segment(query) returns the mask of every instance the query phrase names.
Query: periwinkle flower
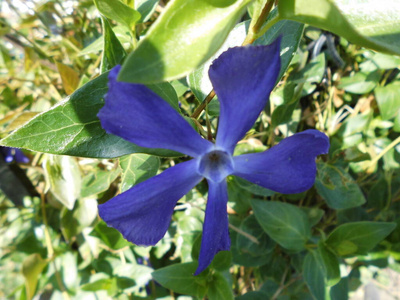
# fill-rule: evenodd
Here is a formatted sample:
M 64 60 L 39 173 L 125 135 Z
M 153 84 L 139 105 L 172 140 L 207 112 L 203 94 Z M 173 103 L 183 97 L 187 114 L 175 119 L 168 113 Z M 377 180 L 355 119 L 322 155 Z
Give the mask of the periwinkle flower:
M 21 149 L 14 148 L 8 147 L 4 147 L 0 146 L 0 153 L 1 153 L 3 157 L 5 162 L 10 163 L 14 161 L 18 163 L 29 163 L 29 158 L 25 156 Z
M 252 126 L 267 102 L 280 70 L 280 43 L 277 41 L 267 46 L 251 46 L 231 48 L 218 57 L 210 67 L 209 76 L 220 102 L 220 114 L 218 130 L 215 144 L 203 138 L 167 103 L 144 85 L 118 82 L 117 77 L 120 67 L 115 67 L 109 74 L 109 91 L 105 98 L 105 105 L 99 113 L 102 126 L 107 132 L 121 137 L 142 147 L 170 149 L 191 156 L 192 160 L 182 162 L 139 184 L 99 206 L 99 214 L 106 223 L 120 231 L 126 239 L 137 245 L 155 245 L 164 235 L 168 228 L 177 201 L 187 193 L 205 177 L 209 188 L 198 267 L 195 274 L 202 272 L 211 262 L 217 252 L 230 249 L 227 208 L 228 195 L 226 177 L 230 175 L 238 176 L 266 188 L 282 193 L 299 193 L 308 189 L 314 184 L 316 173 L 315 157 L 328 152 L 329 141 L 326 135 L 316 130 L 308 130 L 293 135 L 283 140 L 278 144 L 265 152 L 232 156 L 237 143 Z

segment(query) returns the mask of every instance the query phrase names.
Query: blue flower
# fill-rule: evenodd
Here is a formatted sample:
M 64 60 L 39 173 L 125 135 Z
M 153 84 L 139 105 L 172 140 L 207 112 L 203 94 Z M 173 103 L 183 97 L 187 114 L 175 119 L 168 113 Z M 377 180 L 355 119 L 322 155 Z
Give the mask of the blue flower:
M 19 149 L 15 148 L 5 147 L 0 146 L 0 152 L 3 156 L 5 162 L 10 163 L 14 161 L 18 163 L 29 163 L 29 158 L 25 156 L 23 152 Z
M 326 135 L 316 130 L 307 130 L 282 140 L 279 144 L 264 152 L 232 156 L 237 143 L 252 126 L 268 101 L 269 95 L 275 84 L 280 68 L 280 43 L 278 41 L 266 46 L 252 46 L 231 48 L 214 61 L 209 71 L 209 76 L 220 103 L 220 114 L 218 130 L 215 144 L 203 138 L 167 103 L 144 85 L 118 82 L 117 78 L 120 67 L 115 67 L 109 74 L 109 91 L 105 98 L 105 105 L 98 114 L 103 128 L 109 133 L 119 136 L 142 147 L 170 149 L 191 156 L 192 160 L 180 163 L 137 185 L 99 206 L 99 214 L 106 223 L 120 231 L 126 239 L 137 245 L 155 245 L 164 235 L 168 228 L 177 201 L 187 193 L 205 177 L 209 188 L 198 267 L 195 274 L 202 272 L 211 262 L 214 256 L 220 251 L 231 249 L 228 228 L 227 203 L 228 199 L 226 177 L 230 175 L 238 176 L 266 188 L 282 193 L 298 193 L 308 189 L 314 184 L 316 173 L 315 157 L 328 152 L 329 141 Z

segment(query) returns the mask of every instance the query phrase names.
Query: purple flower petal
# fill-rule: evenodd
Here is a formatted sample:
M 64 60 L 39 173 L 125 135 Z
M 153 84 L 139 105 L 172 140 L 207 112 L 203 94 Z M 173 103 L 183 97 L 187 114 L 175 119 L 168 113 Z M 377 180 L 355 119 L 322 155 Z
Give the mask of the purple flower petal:
M 200 274 L 212 261 L 215 255 L 220 251 L 229 250 L 230 248 L 230 241 L 228 224 L 227 205 L 228 197 L 226 180 L 216 183 L 210 180 L 208 180 L 209 189 L 208 198 L 202 236 L 201 247 L 199 257 L 199 264 L 195 274 L 196 275 Z
M 316 165 L 315 160 L 318 155 L 327 153 L 329 149 L 329 139 L 325 134 L 316 130 L 307 130 L 303 132 L 298 133 L 283 140 L 277 145 L 266 151 L 259 153 L 247 154 L 234 157 L 234 164 L 235 170 L 233 174 L 254 183 L 277 192 L 288 194 L 295 193 L 299 193 L 311 188 L 314 183 L 316 174 Z
M 176 202 L 193 188 L 193 187 L 203 179 L 195 170 L 198 163 L 195 159 L 179 164 L 166 170 L 162 173 L 143 182 L 133 187 L 127 191 L 113 198 L 107 202 L 99 206 L 99 213 L 101 218 L 110 226 L 121 232 L 125 239 L 135 244 L 147 246 L 156 244 L 165 234 L 168 228 Z
M 236 144 L 253 125 L 260 113 L 267 103 L 270 93 L 274 86 L 280 69 L 280 39 L 278 39 L 270 45 L 266 46 L 251 46 L 232 48 L 225 52 L 214 61 L 209 70 L 209 76 L 220 102 L 220 115 L 218 132 L 216 142 L 217 146 L 223 148 L 232 153 Z
M 117 66 L 110 71 L 109 80 L 109 90 L 105 98 L 105 105 L 100 111 L 98 115 L 102 126 L 107 132 L 121 137 L 131 142 L 143 147 L 168 149 L 177 151 L 194 157 L 200 155 L 213 145 L 208 141 L 202 138 L 171 106 L 156 94 L 145 86 L 140 84 L 134 84 L 121 82 L 117 82 L 117 77 L 121 66 Z

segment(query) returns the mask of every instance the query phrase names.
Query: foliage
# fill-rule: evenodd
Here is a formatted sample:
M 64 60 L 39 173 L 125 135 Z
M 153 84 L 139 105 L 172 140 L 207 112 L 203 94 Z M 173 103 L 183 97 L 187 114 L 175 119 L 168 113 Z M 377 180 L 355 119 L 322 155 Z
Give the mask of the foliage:
M 331 0 L 317 1 L 281 0 L 277 1 L 247 0 L 162 1 L 153 0 L 31 1 L 1 1 L 0 82 L 0 146 L 22 148 L 29 160 L 6 162 L 0 151 L 0 298 L 27 299 L 40 295 L 52 299 L 203 299 L 345 299 L 364 282 L 367 270 L 379 281 L 386 267 L 399 272 L 400 248 L 400 170 L 400 57 L 399 7 L 395 0 L 373 1 L 351 1 Z M 156 246 L 144 248 L 130 243 L 98 217 L 97 206 L 123 191 L 186 159 L 178 153 L 163 149 L 144 148 L 104 132 L 97 115 L 104 104 L 108 71 L 117 64 L 122 64 L 121 80 L 143 83 L 164 99 L 207 138 L 209 128 L 215 135 L 219 113 L 219 103 L 216 97 L 207 104 L 202 114 L 201 103 L 212 90 L 207 72 L 212 60 L 229 47 L 251 44 L 267 45 L 278 37 L 282 38 L 280 79 L 270 97 L 270 102 L 253 127 L 235 149 L 235 155 L 263 151 L 297 132 L 315 128 L 327 134 L 331 142 L 330 152 L 317 160 L 318 171 L 314 187 L 304 193 L 287 195 L 274 192 L 233 176 L 228 177 L 229 214 L 231 250 L 220 252 L 206 271 L 193 277 L 198 261 L 207 190 L 206 182 L 202 182 L 178 202 L 167 235 Z

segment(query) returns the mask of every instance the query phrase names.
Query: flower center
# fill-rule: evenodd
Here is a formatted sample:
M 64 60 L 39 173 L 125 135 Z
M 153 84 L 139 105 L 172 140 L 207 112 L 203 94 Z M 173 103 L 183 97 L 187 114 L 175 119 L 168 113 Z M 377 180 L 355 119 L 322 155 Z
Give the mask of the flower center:
M 198 172 L 206 178 L 215 182 L 220 182 L 229 175 L 233 173 L 234 170 L 233 165 L 233 161 L 231 155 L 224 151 L 216 150 L 207 153 L 202 156 L 198 166 Z

